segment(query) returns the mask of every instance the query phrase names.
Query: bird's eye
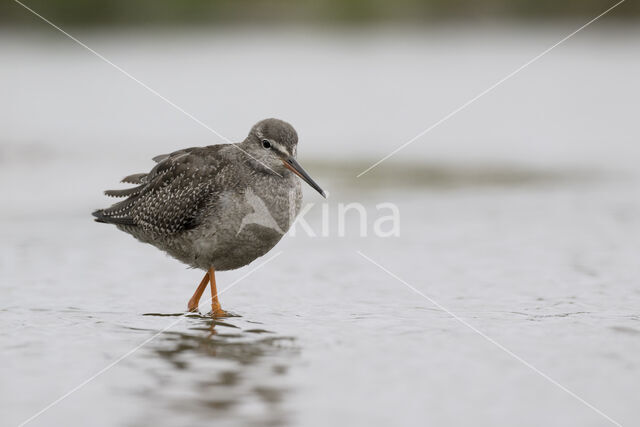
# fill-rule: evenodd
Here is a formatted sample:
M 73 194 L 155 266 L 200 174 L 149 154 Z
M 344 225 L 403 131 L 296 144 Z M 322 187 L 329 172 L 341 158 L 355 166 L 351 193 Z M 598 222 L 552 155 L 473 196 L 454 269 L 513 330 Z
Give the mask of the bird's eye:
M 266 140 L 262 140 L 262 144 L 265 149 L 267 149 L 271 148 L 271 144 L 268 140 L 264 139 Z

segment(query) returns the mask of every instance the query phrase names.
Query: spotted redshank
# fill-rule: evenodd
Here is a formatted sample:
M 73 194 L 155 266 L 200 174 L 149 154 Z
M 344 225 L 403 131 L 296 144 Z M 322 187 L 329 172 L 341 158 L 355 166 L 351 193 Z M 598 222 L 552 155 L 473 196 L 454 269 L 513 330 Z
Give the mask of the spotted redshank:
M 202 269 L 206 273 L 188 304 L 189 311 L 197 311 L 200 299 L 207 285 L 211 283 L 212 315 L 217 318 L 226 315 L 219 302 L 214 272 L 241 268 L 271 250 L 289 228 L 301 208 L 302 194 L 298 176 L 325 197 L 325 193 L 304 170 L 296 160 L 298 136 L 292 125 L 277 119 L 266 119 L 254 125 L 245 140 L 240 143 L 188 148 L 153 158 L 158 163 L 148 172 L 128 176 L 121 181 L 137 185 L 133 188 L 105 191 L 108 196 L 127 198 L 109 207 L 92 212 L 98 222 L 113 224 L 142 242 L 151 244 L 191 267 Z

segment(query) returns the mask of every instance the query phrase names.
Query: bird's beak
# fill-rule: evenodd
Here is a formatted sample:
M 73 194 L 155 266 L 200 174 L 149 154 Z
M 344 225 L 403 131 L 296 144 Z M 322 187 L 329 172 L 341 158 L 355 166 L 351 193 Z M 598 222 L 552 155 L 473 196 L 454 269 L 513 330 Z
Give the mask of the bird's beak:
M 325 198 L 327 197 L 326 194 L 320 187 L 307 173 L 297 161 L 293 157 L 289 157 L 282 160 L 283 164 L 290 170 L 297 175 Z

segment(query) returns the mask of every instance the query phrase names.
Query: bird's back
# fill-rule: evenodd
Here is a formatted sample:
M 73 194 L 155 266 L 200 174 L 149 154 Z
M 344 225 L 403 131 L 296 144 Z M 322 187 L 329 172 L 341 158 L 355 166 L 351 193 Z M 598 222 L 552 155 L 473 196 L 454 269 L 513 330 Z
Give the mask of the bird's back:
M 122 226 L 128 231 L 151 237 L 169 236 L 195 227 L 199 222 L 202 211 L 206 204 L 220 189 L 219 181 L 232 162 L 232 157 L 227 154 L 229 145 L 217 145 L 213 146 L 188 148 L 154 158 L 158 163 L 150 172 L 130 175 L 124 178 L 122 182 L 138 185 L 124 190 L 108 190 L 104 193 L 113 197 L 126 197 L 126 199 L 115 204 L 108 208 L 98 210 L 93 213 L 97 221 Z

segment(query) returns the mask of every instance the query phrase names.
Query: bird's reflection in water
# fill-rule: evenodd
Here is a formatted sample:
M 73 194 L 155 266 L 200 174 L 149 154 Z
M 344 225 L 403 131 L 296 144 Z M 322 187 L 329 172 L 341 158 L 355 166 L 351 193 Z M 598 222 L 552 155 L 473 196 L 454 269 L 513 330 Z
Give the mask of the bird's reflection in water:
M 146 401 L 161 406 L 161 411 L 150 417 L 158 420 L 152 420 L 145 416 L 145 423 L 152 421 L 164 425 L 176 421 L 185 424 L 216 420 L 216 425 L 285 425 L 288 419 L 283 403 L 289 390 L 286 374 L 290 365 L 297 357 L 298 351 L 293 338 L 280 336 L 240 317 L 235 317 L 219 320 L 193 314 L 182 320 L 180 327 L 169 329 L 155 340 L 147 357 L 162 361 L 160 365 L 153 363 L 156 368 L 146 370 L 153 378 L 154 386 L 144 391 L 141 396 Z

